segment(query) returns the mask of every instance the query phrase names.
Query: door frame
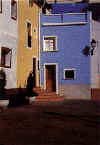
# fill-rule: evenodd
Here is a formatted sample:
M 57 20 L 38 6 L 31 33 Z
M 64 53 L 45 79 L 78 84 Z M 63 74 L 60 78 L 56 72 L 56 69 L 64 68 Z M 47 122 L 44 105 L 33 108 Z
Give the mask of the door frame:
M 58 64 L 56 63 L 44 63 L 44 88 L 46 91 L 46 66 L 49 65 L 55 65 L 56 67 L 56 94 L 58 94 Z

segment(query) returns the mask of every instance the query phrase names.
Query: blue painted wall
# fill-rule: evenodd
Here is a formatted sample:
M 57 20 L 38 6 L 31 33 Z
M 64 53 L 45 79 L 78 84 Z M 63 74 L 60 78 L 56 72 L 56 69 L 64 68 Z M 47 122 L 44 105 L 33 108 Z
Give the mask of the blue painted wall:
M 52 4 L 51 8 L 52 6 L 52 13 L 55 14 L 67 13 L 72 12 L 81 12 L 85 10 L 88 6 L 88 3 L 55 3 L 57 4 Z
M 57 63 L 58 65 L 58 83 L 61 84 L 67 85 L 76 84 L 90 84 L 90 56 L 87 56 L 83 55 L 82 51 L 85 47 L 86 45 L 90 45 L 90 13 L 87 13 L 87 20 L 88 24 L 82 25 L 61 26 L 52 26 L 46 27 L 41 24 L 46 23 L 58 22 L 57 23 L 61 22 L 61 16 L 46 16 L 42 14 L 40 16 L 40 80 L 42 87 L 44 83 L 44 77 L 43 64 L 46 63 Z M 58 51 L 54 52 L 43 52 L 43 36 L 57 36 L 57 47 Z M 64 22 L 70 22 L 72 21 L 77 22 L 81 21 L 85 22 L 85 14 L 82 15 L 80 14 L 76 15 L 64 15 L 63 18 L 64 18 Z M 63 75 L 64 77 L 64 69 L 66 69 L 67 68 L 72 68 L 76 69 L 76 79 L 74 80 L 64 80 Z

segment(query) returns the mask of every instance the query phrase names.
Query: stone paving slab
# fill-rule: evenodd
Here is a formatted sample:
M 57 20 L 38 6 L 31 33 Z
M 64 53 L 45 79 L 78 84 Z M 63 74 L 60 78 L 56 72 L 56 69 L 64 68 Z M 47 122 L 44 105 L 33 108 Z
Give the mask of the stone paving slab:
M 21 106 L 22 107 L 9 108 L 0 113 L 0 144 L 5 145 L 100 145 L 100 121 L 99 123 L 100 117 L 100 102 L 92 101 L 70 100 L 66 100 L 62 102 L 48 103 L 42 103 L 29 105 Z

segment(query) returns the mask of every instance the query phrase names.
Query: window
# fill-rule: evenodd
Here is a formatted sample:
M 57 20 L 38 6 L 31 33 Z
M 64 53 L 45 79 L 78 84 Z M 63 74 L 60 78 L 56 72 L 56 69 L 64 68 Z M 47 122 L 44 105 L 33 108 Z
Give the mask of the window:
M 29 7 L 33 7 L 33 0 L 29 0 Z
M 15 0 L 11 0 L 11 18 L 15 20 L 17 19 L 17 2 Z
M 64 72 L 64 79 L 70 80 L 74 80 L 75 78 L 75 69 L 65 69 Z
M 43 45 L 44 43 L 43 50 L 46 51 L 56 51 L 56 37 L 54 36 L 45 36 L 43 40 L 44 40 Z
M 10 68 L 11 66 L 11 49 L 3 47 L 1 49 L 1 67 L 5 67 Z
M 32 47 L 32 40 L 31 31 L 32 33 L 31 28 L 31 23 L 27 22 L 27 47 L 30 48 Z
M 0 13 L 2 13 L 2 0 L 0 0 Z

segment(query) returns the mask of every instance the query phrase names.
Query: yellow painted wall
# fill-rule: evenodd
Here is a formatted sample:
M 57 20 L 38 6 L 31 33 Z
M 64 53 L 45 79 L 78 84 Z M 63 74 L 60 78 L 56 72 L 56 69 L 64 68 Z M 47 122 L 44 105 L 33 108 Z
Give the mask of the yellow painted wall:
M 34 3 L 33 7 L 29 7 L 29 0 L 19 0 L 18 3 L 18 34 L 19 32 L 18 41 L 18 52 L 17 57 L 18 55 L 17 70 L 17 87 L 22 86 L 20 87 L 25 87 L 28 75 L 29 75 L 30 71 L 32 71 L 33 63 L 32 58 L 35 56 L 37 59 L 38 61 L 39 55 L 39 14 L 40 8 Z M 31 22 L 32 28 L 32 49 L 28 48 L 27 47 L 27 21 Z M 39 73 L 37 69 L 36 75 L 37 74 L 36 82 L 37 88 L 39 85 Z M 34 32 L 34 27 L 36 30 L 36 32 Z

